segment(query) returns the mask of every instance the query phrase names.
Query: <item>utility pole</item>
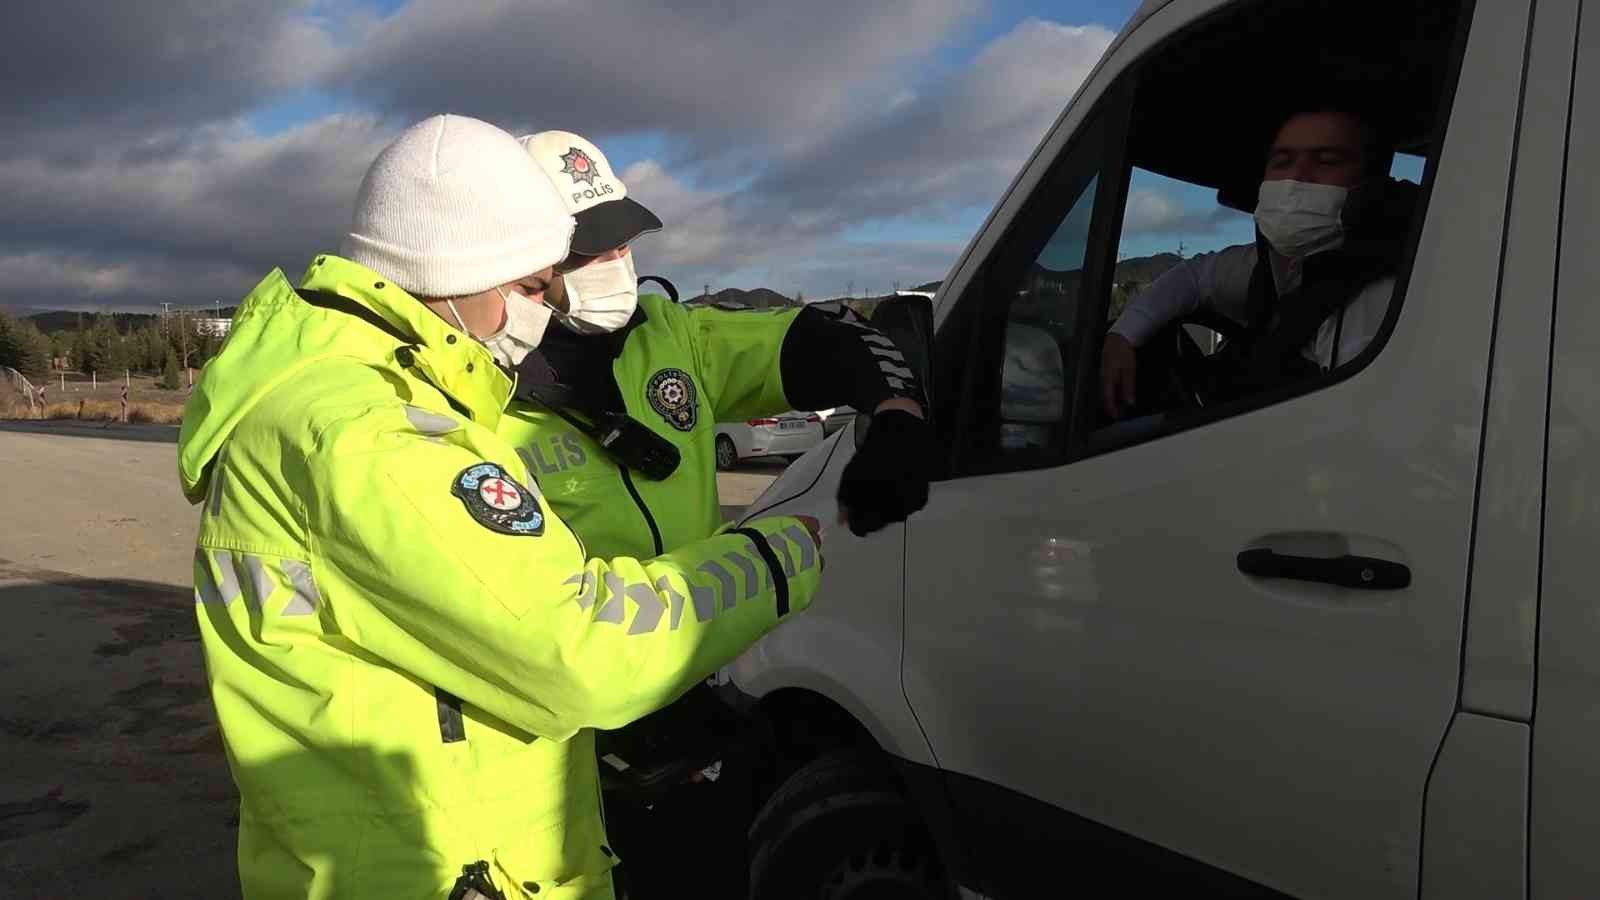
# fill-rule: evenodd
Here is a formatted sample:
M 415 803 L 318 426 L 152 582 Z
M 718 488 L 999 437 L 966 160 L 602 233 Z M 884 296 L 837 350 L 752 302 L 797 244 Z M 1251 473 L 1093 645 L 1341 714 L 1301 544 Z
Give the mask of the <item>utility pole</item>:
M 184 324 L 183 315 L 180 310 L 178 324 L 180 333 L 181 353 L 181 365 L 187 372 L 188 368 L 187 334 L 187 330 Z
M 847 288 L 846 293 L 847 297 L 854 298 L 853 287 L 854 289 L 854 284 L 853 280 L 849 280 L 851 281 L 847 281 Z

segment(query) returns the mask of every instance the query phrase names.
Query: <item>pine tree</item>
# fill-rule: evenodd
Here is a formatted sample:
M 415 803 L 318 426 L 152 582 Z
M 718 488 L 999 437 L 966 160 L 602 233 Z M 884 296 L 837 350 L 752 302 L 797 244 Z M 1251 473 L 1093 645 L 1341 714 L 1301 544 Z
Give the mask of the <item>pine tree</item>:
M 50 352 L 49 341 L 32 322 L 13 318 L 0 311 L 0 365 L 14 368 L 26 375 L 39 377 L 48 374 L 50 363 Z
M 90 348 L 91 342 L 89 329 L 79 329 L 71 334 L 71 358 L 70 363 L 73 369 L 80 372 L 87 373 L 90 369 Z
M 163 370 L 163 375 L 160 385 L 163 389 L 176 390 L 180 387 L 179 368 L 176 354 L 169 346 L 167 350 Z
M 21 350 L 21 362 L 15 367 L 25 374 L 42 378 L 48 375 L 51 367 L 51 354 L 50 341 L 33 322 L 26 320 L 20 323 L 19 330 Z
M 96 373 L 100 375 L 109 375 L 119 372 L 117 367 L 119 351 L 119 335 L 108 317 L 96 316 L 85 337 L 83 352 L 80 368 L 85 374 Z
M 17 367 L 21 355 L 20 350 L 19 330 L 16 321 L 3 311 L 0 311 L 0 366 Z

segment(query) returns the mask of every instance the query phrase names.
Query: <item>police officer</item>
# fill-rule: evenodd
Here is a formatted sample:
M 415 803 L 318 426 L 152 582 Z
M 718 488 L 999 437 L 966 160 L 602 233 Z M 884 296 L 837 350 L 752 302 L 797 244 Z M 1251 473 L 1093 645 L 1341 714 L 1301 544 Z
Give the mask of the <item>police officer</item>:
M 597 146 L 570 131 L 548 131 L 519 139 L 546 173 L 577 222 L 570 255 L 560 264 L 542 303 L 514 303 L 505 327 L 487 342 L 503 364 L 518 368 L 519 382 L 534 386 L 551 379 L 575 392 L 580 408 L 624 411 L 675 445 L 682 461 L 668 479 L 643 478 L 602 451 L 571 420 L 522 391 L 512 404 L 500 432 L 524 454 L 551 503 L 595 551 L 658 552 L 711 534 L 722 524 L 715 483 L 715 423 L 846 405 L 875 414 L 866 444 L 842 476 L 840 509 L 855 533 L 866 534 L 903 519 L 926 503 L 931 430 L 923 420 L 922 389 L 893 342 L 846 311 L 840 314 L 813 307 L 755 312 L 682 307 L 657 294 L 640 295 L 630 243 L 662 226 L 660 219 L 635 200 Z
M 548 501 L 594 553 L 650 556 L 704 539 L 723 527 L 715 478 L 715 423 L 846 405 L 874 414 L 866 442 L 843 474 L 839 494 L 841 517 L 859 535 L 902 520 L 926 503 L 933 436 L 923 417 L 922 390 L 893 342 L 850 314 L 828 313 L 817 307 L 756 312 L 681 307 L 660 294 L 640 295 L 630 244 L 641 235 L 662 228 L 661 220 L 634 199 L 599 147 L 570 131 L 547 131 L 520 139 L 534 161 L 544 170 L 577 222 L 569 256 L 559 264 L 542 303 L 518 303 L 488 346 L 519 375 L 519 391 L 499 427 L 500 435 L 519 449 Z M 743 896 L 743 836 L 739 813 L 710 808 L 730 801 L 724 784 L 683 787 L 646 804 L 626 792 L 607 795 L 608 821 L 621 844 L 622 876 L 630 899 L 679 896 L 672 873 L 684 852 L 694 854 L 698 868 L 697 897 Z M 670 474 L 649 474 L 601 445 L 609 431 L 592 427 L 596 417 L 619 412 L 648 426 L 655 438 L 670 443 L 678 462 Z M 734 829 L 725 835 L 706 831 L 719 824 Z
M 588 558 L 566 523 L 553 513 L 515 450 L 495 433 L 513 384 L 476 337 L 503 327 L 506 297 L 540 298 L 568 250 L 573 222 L 556 194 L 511 135 L 471 118 L 439 115 L 410 128 L 378 156 L 361 184 L 354 221 L 340 254 L 317 256 L 297 288 L 275 269 L 242 301 L 226 344 L 206 369 L 186 409 L 179 450 L 183 490 L 202 509 L 195 562 L 196 608 L 213 700 L 241 801 L 238 858 L 244 895 L 253 898 L 610 898 L 614 855 L 602 826 L 592 728 L 616 728 L 668 703 L 810 601 L 822 567 L 814 521 L 776 516 L 659 554 Z

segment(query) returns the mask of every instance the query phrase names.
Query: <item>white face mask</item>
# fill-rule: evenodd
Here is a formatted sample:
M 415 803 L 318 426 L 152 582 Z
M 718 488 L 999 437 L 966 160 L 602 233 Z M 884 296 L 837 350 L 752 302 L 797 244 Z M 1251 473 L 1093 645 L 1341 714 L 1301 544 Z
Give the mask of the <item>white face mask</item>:
M 520 363 L 530 350 L 538 346 L 552 316 L 552 309 L 541 302 L 537 302 L 517 292 L 509 292 L 499 289 L 505 304 L 505 323 L 500 330 L 481 340 L 497 361 L 508 368 L 513 368 Z
M 615 259 L 592 263 L 563 275 L 569 308 L 561 321 L 579 334 L 608 333 L 622 328 L 631 318 L 637 306 L 637 278 L 631 253 Z
M 454 304 L 452 299 L 447 298 L 445 301 L 447 306 L 455 320 L 458 328 L 470 337 L 477 338 L 467 327 Z
M 1254 218 L 1261 233 L 1277 252 L 1288 258 L 1300 258 L 1337 246 L 1343 239 L 1341 214 L 1348 192 L 1347 188 L 1285 180 L 1262 182 Z

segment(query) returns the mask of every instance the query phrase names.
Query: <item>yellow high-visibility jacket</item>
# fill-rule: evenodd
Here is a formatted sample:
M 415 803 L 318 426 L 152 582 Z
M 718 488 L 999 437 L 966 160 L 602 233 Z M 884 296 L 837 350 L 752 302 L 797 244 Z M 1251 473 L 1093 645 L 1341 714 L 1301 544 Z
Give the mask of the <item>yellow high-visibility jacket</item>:
M 202 510 L 195 564 L 196 610 L 214 702 L 241 802 L 238 865 L 247 898 L 443 898 L 466 865 L 486 861 L 490 878 L 508 897 L 609 898 L 612 855 L 603 830 L 591 729 L 618 727 L 666 704 L 727 663 L 784 617 L 807 607 L 821 577 L 817 548 L 798 520 L 777 516 L 650 558 L 593 559 L 542 498 L 522 459 L 496 431 L 514 384 L 483 348 L 376 273 L 331 255 L 316 258 L 299 291 L 276 269 L 243 301 L 222 350 L 206 367 L 186 410 L 179 451 L 183 489 Z

